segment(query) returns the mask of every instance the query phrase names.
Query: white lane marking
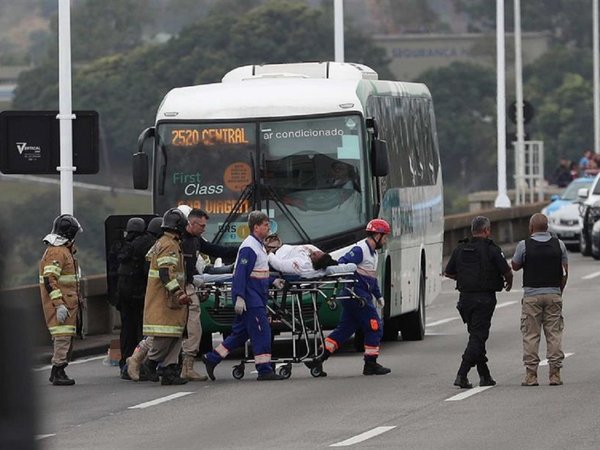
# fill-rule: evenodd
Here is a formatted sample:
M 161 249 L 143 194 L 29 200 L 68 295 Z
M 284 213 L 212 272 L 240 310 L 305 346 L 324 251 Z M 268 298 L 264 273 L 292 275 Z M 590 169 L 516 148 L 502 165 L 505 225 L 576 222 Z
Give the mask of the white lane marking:
M 153 400 L 129 407 L 128 409 L 141 409 L 156 405 L 162 403 L 178 398 L 188 395 L 192 394 L 194 392 L 180 392 L 173 394 Z
M 459 401 L 487 390 L 493 387 L 494 386 L 486 386 L 482 387 L 476 387 L 469 389 L 468 389 L 461 393 L 451 397 L 445 400 L 446 401 Z
M 459 317 L 451 317 L 453 318 L 449 318 L 443 319 L 426 324 L 426 327 L 431 327 L 439 325 L 453 321 L 459 319 Z
M 500 303 L 496 305 L 496 309 L 498 309 L 515 304 L 519 303 L 519 301 L 509 301 L 501 303 Z
M 40 440 L 48 438 L 57 435 L 55 434 L 44 434 L 40 435 L 36 435 L 35 437 L 35 440 Z
M 459 292 L 455 290 L 449 291 L 451 290 L 447 290 L 445 291 L 443 290 L 439 293 L 445 295 L 449 295 L 454 294 Z M 522 293 L 523 291 L 523 289 L 511 289 L 511 291 L 507 292 L 503 292 L 507 294 Z
M 106 355 L 100 355 L 102 356 L 97 356 L 89 358 L 82 359 L 70 362 L 69 361 L 69 365 L 73 365 L 86 363 L 92 361 L 98 360 L 106 358 Z M 47 370 L 52 368 L 52 365 L 46 365 L 41 367 L 32 369 L 35 371 L 40 371 Z
M 457 334 L 452 333 L 436 332 L 426 331 L 425 335 L 428 336 L 454 336 Z
M 580 277 L 584 280 L 592 279 L 597 277 L 600 276 L 600 271 L 596 272 L 594 272 L 590 274 L 586 275 L 582 277 Z
M 460 319 L 460 317 L 453 317 L 451 318 L 447 318 L 432 322 L 427 324 L 426 327 L 432 327 Z M 519 303 L 519 301 L 508 301 L 500 303 L 496 304 L 496 309 L 500 309 L 501 308 Z
M 541 361 L 540 360 L 539 366 L 544 366 L 548 365 L 548 361 L 549 360 L 545 359 Z M 570 352 L 572 353 L 565 353 L 565 358 L 569 357 L 575 354 L 576 353 Z
M 395 426 L 380 426 L 368 431 L 343 441 L 330 445 L 330 447 L 335 447 L 350 446 L 359 443 L 376 436 L 382 434 L 397 427 Z

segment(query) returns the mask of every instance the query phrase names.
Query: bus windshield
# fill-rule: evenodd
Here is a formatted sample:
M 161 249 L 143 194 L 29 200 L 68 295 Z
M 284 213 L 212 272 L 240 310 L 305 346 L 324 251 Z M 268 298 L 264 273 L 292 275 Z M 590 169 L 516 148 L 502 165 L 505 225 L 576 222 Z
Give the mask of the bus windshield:
M 268 213 L 271 220 L 271 231 L 277 232 L 285 243 L 298 243 L 334 235 L 363 226 L 368 214 L 367 201 L 369 197 L 368 166 L 365 162 L 362 124 L 360 115 L 340 116 L 237 123 L 160 123 L 157 128 L 157 149 L 155 161 L 155 208 L 158 213 L 180 203 L 205 210 L 210 217 L 204 237 L 210 240 L 220 230 L 245 188 L 256 180 L 257 187 L 251 196 L 241 203 L 239 213 L 224 231 L 221 243 L 239 244 L 248 234 L 247 213 L 255 206 Z

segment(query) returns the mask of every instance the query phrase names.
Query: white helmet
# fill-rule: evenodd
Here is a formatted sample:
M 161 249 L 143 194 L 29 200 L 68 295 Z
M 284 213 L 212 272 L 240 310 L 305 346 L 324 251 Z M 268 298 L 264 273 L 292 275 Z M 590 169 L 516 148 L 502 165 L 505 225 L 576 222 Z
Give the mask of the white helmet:
M 189 206 L 185 204 L 182 204 L 177 207 L 177 209 L 178 209 L 183 213 L 186 219 L 187 219 L 189 214 L 192 210 L 193 209 Z

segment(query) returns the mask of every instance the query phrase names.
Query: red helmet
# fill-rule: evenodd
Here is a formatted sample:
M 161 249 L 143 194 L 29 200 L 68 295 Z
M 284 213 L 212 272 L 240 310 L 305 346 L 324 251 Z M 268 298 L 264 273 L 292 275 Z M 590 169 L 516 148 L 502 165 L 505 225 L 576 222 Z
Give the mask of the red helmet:
M 381 219 L 373 219 L 367 224 L 366 229 L 367 232 L 372 232 L 376 233 L 389 234 L 391 233 L 391 229 L 389 224 L 385 220 Z

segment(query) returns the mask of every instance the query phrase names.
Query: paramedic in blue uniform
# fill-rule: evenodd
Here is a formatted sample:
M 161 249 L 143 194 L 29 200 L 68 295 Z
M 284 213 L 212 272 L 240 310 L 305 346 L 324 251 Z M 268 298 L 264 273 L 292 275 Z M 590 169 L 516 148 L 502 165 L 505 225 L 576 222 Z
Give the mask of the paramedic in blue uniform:
M 389 224 L 384 219 L 373 219 L 366 225 L 367 238 L 359 242 L 347 253 L 338 260 L 339 263 L 353 263 L 357 265 L 356 277 L 357 281 L 354 286 L 354 293 L 365 301 L 362 303 L 353 298 L 342 300 L 343 309 L 340 321 L 337 327 L 325 340 L 325 348 L 322 357 L 317 359 L 317 363 L 321 363 L 340 347 L 359 328 L 364 330 L 365 343 L 363 375 L 383 375 L 392 372 L 389 368 L 384 367 L 377 363 L 380 342 L 383 334 L 382 323 L 377 311 L 377 306 L 383 309 L 385 303 L 379 287 L 376 273 L 378 260 L 377 250 L 384 246 L 391 231 Z
M 263 242 L 269 232 L 269 220 L 267 215 L 260 211 L 252 211 L 248 218 L 248 225 L 251 233 L 242 243 L 239 249 L 235 264 L 232 287 L 232 299 L 235 299 L 235 308 L 236 316 L 232 326 L 232 333 L 213 351 L 205 354 L 201 357 L 205 364 L 207 373 L 211 380 L 215 380 L 214 371 L 215 367 L 233 350 L 244 345 L 246 341 L 250 338 L 255 359 L 255 363 L 258 374 L 258 380 L 280 380 L 285 378 L 273 372 L 271 364 L 271 330 L 267 315 L 266 305 L 268 297 L 269 277 L 269 270 L 267 254 Z

